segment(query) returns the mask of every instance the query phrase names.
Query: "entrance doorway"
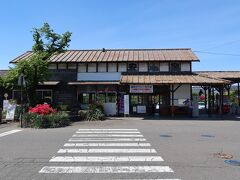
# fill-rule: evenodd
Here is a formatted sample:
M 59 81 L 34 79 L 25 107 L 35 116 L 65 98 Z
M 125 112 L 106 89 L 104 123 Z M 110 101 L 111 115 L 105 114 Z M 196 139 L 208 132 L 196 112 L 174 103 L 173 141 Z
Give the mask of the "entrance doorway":
M 166 110 L 168 109 L 169 105 L 169 100 L 170 94 L 164 93 L 166 94 L 162 94 L 162 93 L 160 94 L 130 94 L 130 113 L 134 115 L 144 115 L 142 114 L 149 115 L 157 115 L 166 114 Z

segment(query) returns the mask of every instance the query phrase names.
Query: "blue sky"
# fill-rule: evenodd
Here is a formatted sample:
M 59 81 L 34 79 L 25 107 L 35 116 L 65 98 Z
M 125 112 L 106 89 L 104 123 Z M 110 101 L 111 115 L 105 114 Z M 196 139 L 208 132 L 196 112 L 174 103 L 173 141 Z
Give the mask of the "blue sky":
M 240 8 L 240 1 L 236 0 L 140 0 L 43 0 L 39 1 L 25 0 L 9 0 L 1 2 L 0 11 L 0 22 L 1 26 L 0 35 L 0 69 L 7 69 L 9 65 L 9 61 L 24 52 L 31 49 L 33 43 L 31 31 L 33 27 L 40 27 L 47 21 L 58 34 L 67 31 L 73 32 L 70 49 L 115 48 L 176 48 L 189 47 L 196 51 L 200 51 L 221 54 L 213 54 L 196 52 L 201 61 L 194 63 L 193 70 L 240 70 L 240 20 L 239 16 Z

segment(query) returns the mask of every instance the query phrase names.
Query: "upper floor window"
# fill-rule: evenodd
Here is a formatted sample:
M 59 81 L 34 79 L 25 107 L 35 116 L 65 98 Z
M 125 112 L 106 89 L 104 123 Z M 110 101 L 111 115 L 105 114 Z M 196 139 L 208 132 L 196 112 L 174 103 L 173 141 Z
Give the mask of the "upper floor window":
M 68 69 L 73 70 L 77 69 L 76 68 L 76 63 L 69 63 L 68 65 Z
M 149 63 L 149 72 L 159 72 L 159 66 L 160 68 L 159 63 L 153 62 L 155 63 Z
M 65 63 L 59 63 L 58 65 L 58 69 L 62 70 L 67 69 L 67 64 Z
M 118 72 L 126 72 L 127 70 L 127 64 L 125 63 L 119 63 L 118 66 Z
M 53 63 L 51 63 L 48 65 L 48 69 L 53 70 L 57 69 L 57 64 Z
M 187 72 L 191 71 L 191 64 L 186 62 L 187 63 L 181 63 L 181 71 L 186 71 L 184 72 L 189 71 Z
M 160 72 L 169 72 L 169 63 L 160 63 Z
M 78 65 L 78 72 L 82 73 L 86 72 L 86 66 L 87 68 L 86 63 L 81 63 L 79 64 Z
M 138 64 L 136 63 L 129 63 L 128 66 L 128 72 L 138 72 Z
M 105 63 L 98 63 L 98 72 L 107 72 L 107 64 Z
M 148 64 L 144 62 L 140 62 L 142 63 L 139 63 L 139 72 L 147 72 L 148 70 Z
M 173 72 L 180 72 L 181 70 L 181 64 L 179 63 L 171 63 L 170 66 L 170 71 Z
M 96 72 L 96 63 L 88 63 L 88 72 Z
M 117 72 L 117 64 L 115 63 L 109 63 L 108 66 L 108 72 Z

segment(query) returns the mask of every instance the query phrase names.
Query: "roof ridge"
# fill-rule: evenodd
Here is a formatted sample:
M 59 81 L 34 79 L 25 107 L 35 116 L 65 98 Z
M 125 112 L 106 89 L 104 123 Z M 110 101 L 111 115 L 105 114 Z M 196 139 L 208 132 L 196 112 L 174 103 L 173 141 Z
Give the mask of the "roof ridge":
M 190 48 L 104 48 L 104 49 L 105 51 L 141 51 L 139 50 L 143 51 L 162 50 L 193 50 Z M 103 50 L 103 48 L 98 48 L 100 49 L 68 49 L 64 51 L 101 51 Z M 26 54 L 28 52 L 33 52 L 32 50 L 28 50 L 27 52 L 26 50 Z

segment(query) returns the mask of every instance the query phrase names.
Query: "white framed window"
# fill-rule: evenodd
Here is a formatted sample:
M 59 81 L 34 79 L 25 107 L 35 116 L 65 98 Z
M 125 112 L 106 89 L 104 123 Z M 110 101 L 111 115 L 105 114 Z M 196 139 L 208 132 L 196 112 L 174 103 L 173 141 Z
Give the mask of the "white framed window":
M 127 64 L 125 63 L 118 63 L 118 72 L 126 72 L 127 70 Z
M 88 63 L 88 72 L 96 72 L 96 63 Z
M 139 63 L 139 72 L 147 72 L 148 70 L 148 64 L 144 62 L 140 62 L 142 63 Z
M 86 63 L 81 63 L 79 64 L 78 65 L 78 72 L 82 73 L 86 72 L 86 66 L 87 68 Z
M 76 63 L 69 63 L 68 65 L 68 69 L 75 70 L 76 68 Z
M 138 63 L 128 63 L 128 72 L 138 72 Z
M 170 66 L 170 71 L 173 72 L 181 72 L 181 64 L 179 63 L 171 63 Z
M 159 72 L 160 68 L 160 64 L 157 62 L 152 62 L 150 63 L 149 64 L 149 72 Z
M 67 64 L 65 63 L 59 63 L 58 65 L 58 69 L 63 70 L 67 69 Z
M 55 63 L 50 63 L 48 66 L 49 71 L 50 70 L 54 70 L 57 69 L 57 64 Z
M 98 72 L 107 72 L 107 64 L 105 63 L 98 63 Z
M 181 71 L 185 72 L 183 71 L 187 72 L 185 71 L 190 72 L 191 70 L 191 64 L 186 62 L 187 63 L 181 63 Z
M 109 63 L 108 66 L 108 72 L 117 72 L 117 64 L 115 63 Z
M 169 72 L 169 64 L 167 63 L 160 63 L 160 71 L 163 72 Z

